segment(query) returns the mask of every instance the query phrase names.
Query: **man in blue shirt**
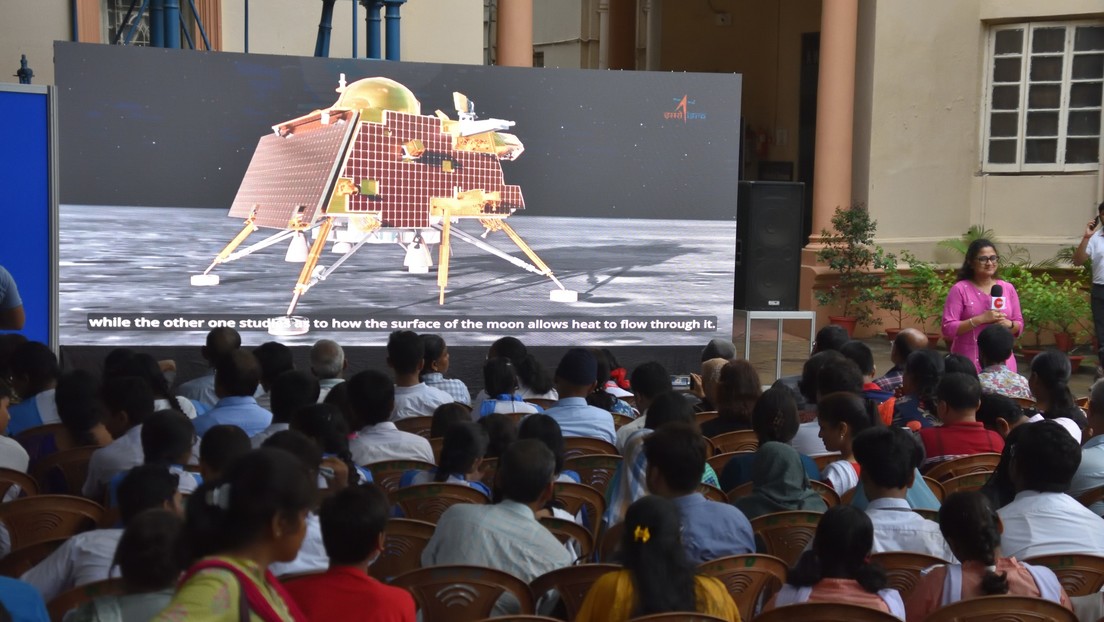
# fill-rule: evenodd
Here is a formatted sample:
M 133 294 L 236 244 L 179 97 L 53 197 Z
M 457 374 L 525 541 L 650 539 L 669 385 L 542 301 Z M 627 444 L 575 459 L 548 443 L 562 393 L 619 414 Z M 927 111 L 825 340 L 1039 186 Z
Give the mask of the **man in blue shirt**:
M 568 351 L 561 360 L 555 374 L 555 383 L 560 399 L 551 407 L 546 410 L 546 414 L 553 417 L 560 426 L 564 437 L 583 437 L 600 439 L 612 443 L 616 443 L 616 434 L 612 416 L 610 412 L 588 405 L 585 397 L 596 389 L 597 381 L 597 363 L 593 354 L 588 350 L 581 348 L 573 348 Z
M 238 349 L 224 356 L 217 366 L 215 377 L 215 392 L 219 399 L 213 408 L 206 414 L 196 418 L 194 422 L 197 435 L 201 436 L 213 426 L 226 424 L 239 426 L 251 437 L 265 430 L 272 423 L 272 413 L 258 405 L 254 395 L 259 385 L 261 376 L 261 368 L 255 356 L 250 352 Z

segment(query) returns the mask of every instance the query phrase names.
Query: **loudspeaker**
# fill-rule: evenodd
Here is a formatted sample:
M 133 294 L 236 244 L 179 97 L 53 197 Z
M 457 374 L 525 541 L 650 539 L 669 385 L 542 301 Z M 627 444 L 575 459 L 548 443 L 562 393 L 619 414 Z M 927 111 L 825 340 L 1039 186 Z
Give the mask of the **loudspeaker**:
M 801 251 L 804 245 L 803 235 L 804 183 L 740 181 L 738 193 L 735 280 L 735 309 L 752 311 L 792 311 L 798 309 L 798 294 Z

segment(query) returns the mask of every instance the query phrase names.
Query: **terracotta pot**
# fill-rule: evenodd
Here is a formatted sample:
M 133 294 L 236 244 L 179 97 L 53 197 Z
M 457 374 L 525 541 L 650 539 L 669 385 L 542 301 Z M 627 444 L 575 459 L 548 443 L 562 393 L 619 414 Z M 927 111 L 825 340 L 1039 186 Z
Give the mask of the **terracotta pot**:
M 935 333 L 925 333 L 928 339 L 928 346 L 930 349 L 934 349 L 938 347 L 939 341 L 944 338 L 941 334 Z M 948 341 L 947 345 L 947 349 L 950 350 L 950 344 Z
M 849 338 L 853 337 L 854 332 L 857 322 L 857 318 L 838 316 L 829 316 L 830 323 L 843 327 L 847 333 Z
M 1063 352 L 1067 353 L 1071 351 L 1074 345 L 1073 337 L 1070 333 L 1056 332 L 1054 335 L 1057 348 Z
M 1071 373 L 1076 373 L 1085 357 L 1080 355 L 1073 356 L 1069 356 L 1070 363 L 1071 367 Z
M 885 330 L 886 336 L 889 341 L 894 341 L 897 335 L 901 332 L 902 328 L 886 328 Z

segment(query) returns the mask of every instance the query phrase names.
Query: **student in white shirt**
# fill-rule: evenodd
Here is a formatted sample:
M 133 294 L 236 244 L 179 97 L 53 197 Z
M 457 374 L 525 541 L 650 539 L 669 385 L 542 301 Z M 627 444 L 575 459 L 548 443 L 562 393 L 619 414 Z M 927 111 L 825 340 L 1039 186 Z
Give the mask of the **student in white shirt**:
M 71 537 L 48 557 L 23 575 L 20 579 L 36 587 L 46 602 L 69 589 L 118 575 L 117 571 L 109 574 L 123 529 L 109 528 L 84 532 Z M 141 465 L 131 470 L 119 486 L 118 497 L 121 516 L 124 528 L 142 511 L 153 508 L 167 509 L 178 514 L 182 513 L 181 495 L 178 490 L 178 477 L 161 465 Z
M 10 419 L 8 408 L 11 402 L 12 392 L 6 383 L 0 382 L 0 468 L 6 468 L 26 473 L 29 462 L 29 457 L 25 449 L 15 440 L 4 436 Z
M 1080 447 L 1060 424 L 1050 421 L 1032 423 L 1027 433 L 1019 435 L 1011 452 L 1011 477 L 1017 494 L 1013 501 L 997 511 L 1004 526 L 1000 548 L 1004 555 L 1021 559 L 1061 553 L 1081 553 L 1104 556 L 1104 520 L 1066 494 L 1071 480 L 1081 461 Z
M 938 523 L 926 519 L 912 510 L 906 498 L 908 489 L 913 485 L 921 458 L 921 447 L 909 432 L 897 427 L 873 427 L 857 435 L 853 442 L 854 455 L 861 467 L 860 483 L 869 501 L 866 511 L 873 525 L 874 535 L 873 552 L 910 552 L 927 554 L 949 561 L 954 561 L 953 553 L 944 539 Z
M 297 412 L 306 407 L 318 403 L 320 388 L 318 380 L 311 374 L 296 370 L 287 370 L 277 377 L 268 392 L 272 415 L 272 423 L 263 431 L 250 438 L 253 448 L 260 447 L 267 438 L 280 431 L 289 429 L 291 421 Z
M 219 399 L 215 392 L 215 374 L 214 369 L 224 356 L 241 348 L 241 336 L 234 328 L 220 327 L 212 330 L 207 334 L 205 344 L 201 349 L 201 356 L 208 362 L 210 370 L 207 374 L 188 381 L 177 387 L 177 395 L 199 402 L 207 408 L 213 407 Z
M 821 479 L 841 495 L 855 487 L 859 482 L 860 469 L 853 454 L 853 439 L 863 431 L 875 426 L 877 414 L 867 408 L 867 403 L 857 394 L 849 392 L 836 392 L 821 397 L 817 404 L 818 422 L 820 426 L 820 435 L 827 450 L 841 453 L 841 459 L 831 463 L 821 472 Z
M 295 559 L 289 562 L 276 562 L 269 565 L 269 570 L 277 576 L 327 570 L 329 561 L 322 539 L 317 507 L 312 507 L 306 517 L 306 534 Z M 275 434 L 266 440 L 262 447 L 281 449 L 295 455 L 310 472 L 312 481 L 317 481 L 323 455 L 321 447 L 306 435 L 294 430 L 285 430 Z
M 524 401 L 518 393 L 518 381 L 516 372 L 510 360 L 504 357 L 495 357 L 487 359 L 483 366 L 484 387 L 487 394 L 487 398 L 475 404 L 471 413 L 472 418 L 478 419 L 494 413 L 507 414 L 514 414 L 518 413 L 529 414 L 540 412 L 544 409 L 536 405 Z
M 395 387 L 385 374 L 370 369 L 358 373 L 344 383 L 348 398 L 347 404 L 356 425 L 360 427 L 356 437 L 350 441 L 350 449 L 354 462 L 360 466 L 387 460 L 419 460 L 433 464 L 434 458 L 432 448 L 428 440 L 418 435 L 398 430 L 394 423 L 388 420 L 395 404 Z
M 424 364 L 425 344 L 416 333 L 409 331 L 394 331 L 390 336 L 387 345 L 387 363 L 395 373 L 394 407 L 390 417 L 392 421 L 415 416 L 431 416 L 437 406 L 455 401 L 449 393 L 432 387 L 421 381 L 420 374 Z
M 93 453 L 88 466 L 88 474 L 82 490 L 84 496 L 101 502 L 108 483 L 116 475 L 144 462 L 140 436 L 142 423 L 153 413 L 153 393 L 146 380 L 134 377 L 108 378 L 103 387 L 103 399 L 108 415 L 105 425 L 116 440 Z
M 554 401 L 559 399 L 558 393 L 554 386 L 554 379 L 552 373 L 532 354 L 528 353 L 526 346 L 518 339 L 510 335 L 499 339 L 492 343 L 487 354 L 487 358 L 504 357 L 510 359 L 518 374 L 519 384 L 518 395 L 524 399 L 545 399 Z M 472 403 L 477 404 L 489 396 L 482 388 Z

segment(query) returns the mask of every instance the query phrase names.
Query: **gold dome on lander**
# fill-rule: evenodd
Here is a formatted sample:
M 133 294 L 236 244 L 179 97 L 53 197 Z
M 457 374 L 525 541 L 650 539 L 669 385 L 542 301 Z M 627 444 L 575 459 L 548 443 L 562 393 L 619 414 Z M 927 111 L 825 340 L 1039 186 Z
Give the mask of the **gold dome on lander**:
M 381 122 L 384 110 L 416 115 L 421 115 L 421 104 L 412 91 L 401 83 L 385 77 L 372 77 L 355 81 L 338 89 L 341 94 L 330 110 L 341 109 L 359 111 L 364 120 Z

